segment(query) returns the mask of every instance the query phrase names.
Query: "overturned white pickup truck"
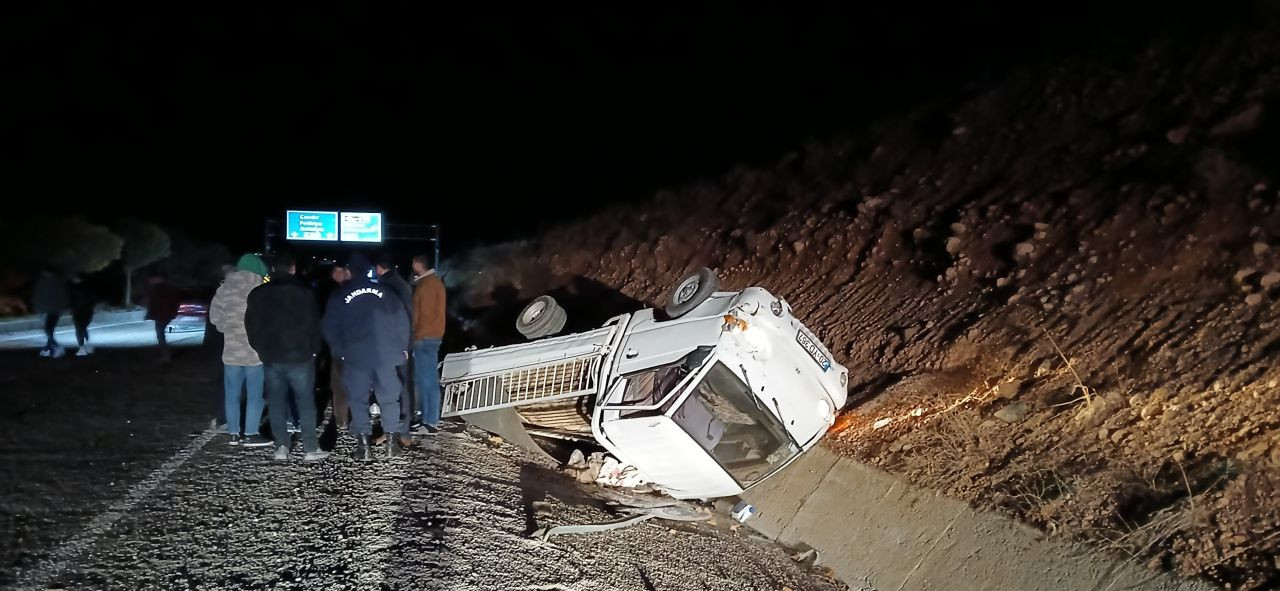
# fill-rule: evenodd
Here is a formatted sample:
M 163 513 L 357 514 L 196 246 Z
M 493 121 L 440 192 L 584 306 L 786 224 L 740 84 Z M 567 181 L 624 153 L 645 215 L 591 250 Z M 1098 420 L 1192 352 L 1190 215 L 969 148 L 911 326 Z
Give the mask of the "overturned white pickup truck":
M 442 364 L 443 416 L 457 416 L 514 408 L 527 431 L 535 435 L 595 441 L 623 462 L 634 466 L 646 480 L 677 499 L 708 498 L 736 495 L 776 473 L 818 442 L 847 398 L 847 370 L 833 360 L 828 350 L 793 315 L 788 303 L 757 286 L 738 292 L 718 292 L 716 276 L 705 268 L 679 282 L 669 296 L 662 320 L 650 308 L 614 317 L 601 328 L 587 332 L 537 340 L 530 343 L 448 354 Z M 545 295 L 526 306 L 516 322 L 521 334 L 538 339 L 563 328 L 566 313 Z

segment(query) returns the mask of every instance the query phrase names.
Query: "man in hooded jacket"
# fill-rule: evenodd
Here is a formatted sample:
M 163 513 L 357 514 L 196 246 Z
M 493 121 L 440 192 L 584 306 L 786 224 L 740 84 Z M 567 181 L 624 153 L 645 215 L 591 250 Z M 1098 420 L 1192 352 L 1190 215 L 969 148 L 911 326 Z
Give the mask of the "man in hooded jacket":
M 217 290 L 210 306 L 209 319 L 224 336 L 224 343 L 222 359 L 224 364 L 224 404 L 231 444 L 258 447 L 271 445 L 271 441 L 261 436 L 260 427 L 264 404 L 264 367 L 257 353 L 249 343 L 245 322 L 245 316 L 250 292 L 262 284 L 269 271 L 262 259 L 252 254 L 245 254 L 238 261 L 235 268 Z M 242 430 L 240 406 L 242 391 L 245 399 L 244 425 Z

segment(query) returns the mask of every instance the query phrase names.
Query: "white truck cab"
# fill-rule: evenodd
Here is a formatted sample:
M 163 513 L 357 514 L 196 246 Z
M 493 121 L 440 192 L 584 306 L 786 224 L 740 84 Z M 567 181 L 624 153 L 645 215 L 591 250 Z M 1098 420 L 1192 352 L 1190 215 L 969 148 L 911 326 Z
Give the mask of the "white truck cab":
M 711 498 L 735 495 L 768 478 L 817 443 L 847 399 L 847 369 L 836 363 L 821 342 L 793 316 L 789 304 L 760 287 L 752 287 L 739 292 L 718 292 L 714 275 L 706 269 L 679 282 L 668 300 L 666 318 L 659 319 L 652 308 L 612 318 L 602 329 L 518 345 L 451 354 L 442 362 L 443 416 L 458 416 L 513 406 L 532 433 L 593 440 L 622 462 L 634 466 L 645 479 L 676 499 Z M 564 326 L 563 312 L 553 302 L 541 297 L 524 310 L 516 326 L 529 337 Z

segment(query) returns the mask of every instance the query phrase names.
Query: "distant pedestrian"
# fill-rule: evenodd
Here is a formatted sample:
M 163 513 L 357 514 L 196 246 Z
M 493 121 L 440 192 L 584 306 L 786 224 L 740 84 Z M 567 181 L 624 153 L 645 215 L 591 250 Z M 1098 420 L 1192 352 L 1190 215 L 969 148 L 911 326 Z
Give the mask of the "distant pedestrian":
M 168 364 L 171 360 L 171 353 L 167 343 L 166 334 L 168 325 L 176 318 L 179 306 L 180 293 L 168 280 L 163 272 L 157 272 L 149 278 L 147 293 L 147 310 L 145 318 L 153 321 L 160 353 L 160 362 Z
M 210 320 L 225 337 L 222 358 L 224 366 L 224 404 L 231 444 L 254 447 L 271 445 L 271 441 L 261 436 L 260 430 L 263 408 L 264 367 L 258 355 L 249 342 L 245 326 L 245 316 L 249 293 L 263 283 L 268 271 L 264 262 L 257 255 L 245 254 L 215 293 L 210 310 Z M 243 393 L 245 409 L 242 428 L 240 405 Z
M 69 305 L 69 294 L 66 280 L 51 270 L 46 269 L 38 275 L 33 292 L 33 310 L 44 319 L 44 329 L 46 337 L 46 343 L 39 353 L 42 357 L 58 358 L 64 354 L 65 350 L 57 343 L 54 333 L 62 315 L 67 309 Z
M 441 412 L 441 393 L 438 374 L 439 350 L 444 335 L 446 322 L 446 296 L 444 284 L 434 271 L 432 258 L 425 255 L 414 256 L 412 265 L 415 276 L 412 301 L 413 317 L 412 327 L 417 399 L 420 412 L 420 424 L 414 432 L 420 434 L 436 434 Z
M 381 423 L 387 435 L 387 455 L 392 458 L 401 454 L 401 436 L 407 429 L 400 419 L 399 399 L 400 389 L 396 367 L 404 364 L 408 354 L 406 346 L 410 337 L 410 324 L 404 306 L 387 286 L 368 280 L 371 265 L 362 254 L 352 254 L 347 266 L 352 278 L 330 298 L 323 321 L 324 334 L 335 357 L 342 360 L 343 383 L 346 387 L 352 416 L 351 429 L 358 442 L 353 457 L 362 461 L 372 460 L 371 445 L 372 426 L 368 405 L 371 388 L 381 411 Z
M 306 461 L 319 461 L 330 455 L 318 448 L 316 428 L 315 363 L 322 341 L 319 313 L 315 299 L 309 288 L 295 277 L 296 267 L 294 258 L 289 253 L 278 253 L 273 261 L 271 281 L 252 290 L 248 297 L 245 318 L 245 326 L 249 342 L 264 364 L 266 394 L 277 460 L 286 460 L 291 446 L 291 436 L 287 426 L 287 416 L 291 403 L 299 414 L 297 425 L 300 431 Z
M 73 276 L 70 287 L 70 306 L 78 347 L 77 356 L 86 356 L 93 353 L 93 346 L 90 341 L 88 328 L 92 321 L 97 301 L 96 292 L 79 276 Z

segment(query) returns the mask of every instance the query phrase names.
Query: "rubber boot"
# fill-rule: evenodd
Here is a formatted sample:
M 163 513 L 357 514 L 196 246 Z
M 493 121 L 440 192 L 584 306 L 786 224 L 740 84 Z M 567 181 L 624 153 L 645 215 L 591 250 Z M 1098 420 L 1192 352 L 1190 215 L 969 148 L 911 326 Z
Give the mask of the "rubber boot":
M 352 458 L 358 461 L 367 462 L 373 460 L 369 436 L 358 436 L 357 439 L 356 447 L 352 454 Z
M 396 433 L 391 433 L 387 438 L 387 454 L 388 458 L 394 458 L 402 455 L 403 451 L 400 434 Z

